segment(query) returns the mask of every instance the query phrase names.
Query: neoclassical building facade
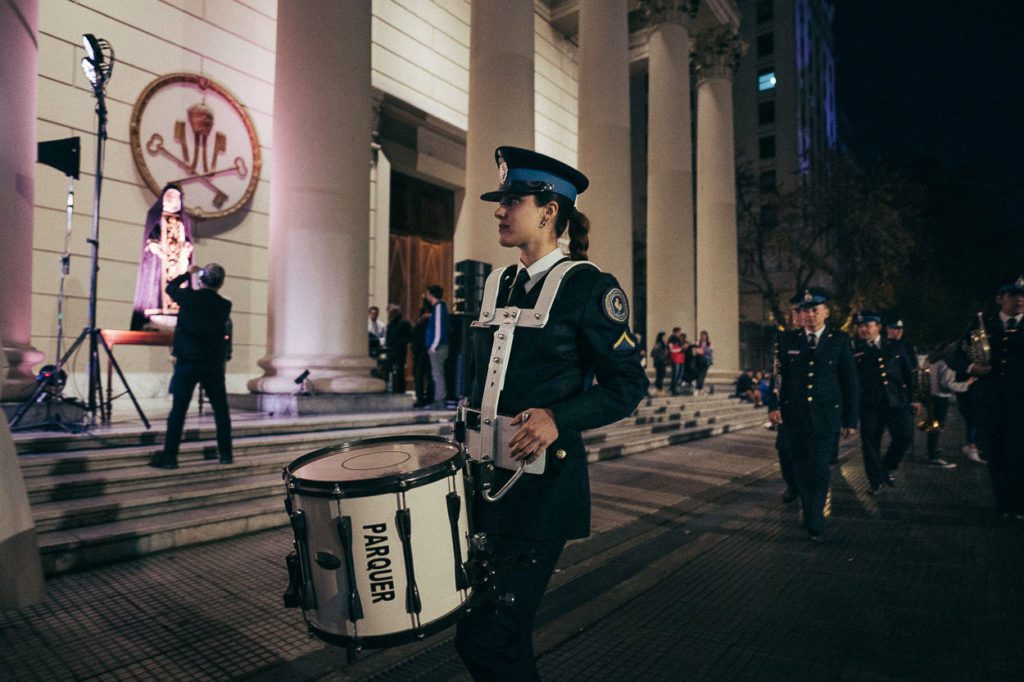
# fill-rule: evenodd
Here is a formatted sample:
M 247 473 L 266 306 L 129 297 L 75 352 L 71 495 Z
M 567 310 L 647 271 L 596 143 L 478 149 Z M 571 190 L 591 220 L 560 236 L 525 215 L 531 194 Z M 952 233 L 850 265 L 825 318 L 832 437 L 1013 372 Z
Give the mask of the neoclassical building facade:
M 132 156 L 130 128 L 133 108 L 150 83 L 170 73 L 190 73 L 217 81 L 241 103 L 257 131 L 263 173 L 244 209 L 229 216 L 194 221 L 196 260 L 221 262 L 229 274 L 223 292 L 234 301 L 235 349 L 228 382 L 235 391 L 291 393 L 295 375 L 307 368 L 318 392 L 380 392 L 383 384 L 369 376 L 365 324 L 366 305 L 398 302 L 412 315 L 423 287 L 434 280 L 451 290 L 453 262 L 468 258 L 502 265 L 515 256 L 498 247 L 492 206 L 476 199 L 498 182 L 492 152 L 500 144 L 530 147 L 580 167 L 592 181 L 578 205 L 592 220 L 591 259 L 618 277 L 643 313 L 638 326 L 651 338 L 660 329 L 708 330 L 715 342 L 717 369 L 737 370 L 739 325 L 732 92 L 733 74 L 746 45 L 736 36 L 741 16 L 732 0 L 21 0 L 0 5 L 0 29 L 9 57 L 0 63 L 4 125 L 0 130 L 0 236 L 5 274 L 0 280 L 0 335 L 12 368 L 3 383 L 3 399 L 16 399 L 30 387 L 34 369 L 54 355 L 58 261 L 63 248 L 66 178 L 36 162 L 36 142 L 72 136 L 82 137 L 82 177 L 77 186 L 63 326 L 72 339 L 86 325 L 96 103 L 79 66 L 82 33 L 101 35 L 115 48 L 117 58 L 107 92 L 110 115 L 100 219 L 97 327 L 117 329 L 128 325 L 143 221 L 155 197 Z M 116 354 L 138 395 L 162 395 L 171 369 L 166 348 L 124 346 Z M 71 374 L 85 372 L 82 359 Z

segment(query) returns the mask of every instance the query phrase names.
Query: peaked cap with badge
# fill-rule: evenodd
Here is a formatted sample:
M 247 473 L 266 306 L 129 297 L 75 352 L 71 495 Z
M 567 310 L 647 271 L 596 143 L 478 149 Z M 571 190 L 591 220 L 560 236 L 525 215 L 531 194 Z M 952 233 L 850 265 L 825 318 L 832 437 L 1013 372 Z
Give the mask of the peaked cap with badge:
M 1024 275 L 1020 275 L 1013 281 L 1006 282 L 999 287 L 996 294 L 1004 294 L 1008 293 L 1017 294 L 1024 294 Z
M 861 325 L 873 322 L 881 324 L 882 319 L 880 314 L 874 311 L 862 310 L 855 317 L 853 322 L 857 325 Z
M 817 305 L 826 303 L 829 299 L 828 293 L 823 289 L 815 287 L 811 287 L 799 292 L 789 299 L 789 303 L 799 308 L 809 308 Z
M 495 159 L 499 172 L 499 186 L 497 190 L 482 194 L 481 199 L 485 201 L 498 202 L 503 194 L 534 194 L 550 192 L 560 195 L 574 202 L 579 194 L 583 193 L 589 186 L 589 179 L 578 170 L 556 159 L 534 151 L 516 147 L 500 146 L 495 151 Z

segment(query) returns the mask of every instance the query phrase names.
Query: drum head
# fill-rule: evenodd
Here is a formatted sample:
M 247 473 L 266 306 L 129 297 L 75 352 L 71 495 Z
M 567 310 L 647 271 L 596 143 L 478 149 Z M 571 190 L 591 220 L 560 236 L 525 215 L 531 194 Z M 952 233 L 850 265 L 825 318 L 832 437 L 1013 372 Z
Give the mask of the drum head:
M 287 476 L 301 488 L 323 489 L 338 487 L 349 493 L 367 493 L 367 486 L 377 490 L 403 482 L 408 485 L 436 478 L 435 474 L 450 472 L 448 462 L 459 456 L 459 448 L 444 438 L 433 436 L 402 436 L 358 440 L 318 450 L 297 459 L 287 469 Z

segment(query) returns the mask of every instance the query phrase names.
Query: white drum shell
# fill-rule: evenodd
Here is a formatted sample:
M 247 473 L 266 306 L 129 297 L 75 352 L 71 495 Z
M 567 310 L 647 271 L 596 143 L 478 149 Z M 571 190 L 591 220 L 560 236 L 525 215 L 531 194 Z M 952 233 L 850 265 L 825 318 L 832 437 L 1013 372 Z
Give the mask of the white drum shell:
M 453 491 L 460 499 L 458 531 L 462 564 L 468 562 L 469 528 L 465 483 L 460 469 L 450 475 L 406 490 L 383 492 L 377 495 L 337 499 L 292 492 L 293 508 L 306 516 L 307 543 L 317 608 L 304 611 L 310 625 L 324 632 L 341 637 L 356 638 L 379 637 L 419 629 L 460 609 L 471 595 L 471 589 L 459 589 L 456 584 L 456 568 L 447 495 Z M 353 565 L 364 618 L 352 622 L 349 606 L 349 589 L 344 550 L 339 536 L 337 520 L 343 516 L 351 518 Z M 401 537 L 396 522 L 396 512 L 408 508 L 410 517 L 413 570 L 421 604 L 420 614 L 407 612 L 407 592 L 409 585 Z M 315 561 L 318 552 L 327 552 L 342 561 L 338 569 L 324 568 Z

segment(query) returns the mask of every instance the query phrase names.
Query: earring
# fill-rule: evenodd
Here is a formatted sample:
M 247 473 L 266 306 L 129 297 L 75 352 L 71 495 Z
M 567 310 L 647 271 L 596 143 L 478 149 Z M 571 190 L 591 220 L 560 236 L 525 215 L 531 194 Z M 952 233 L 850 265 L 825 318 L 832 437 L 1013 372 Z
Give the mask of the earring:
M 541 219 L 540 224 L 540 228 L 545 228 L 547 224 L 547 219 L 546 217 Z

